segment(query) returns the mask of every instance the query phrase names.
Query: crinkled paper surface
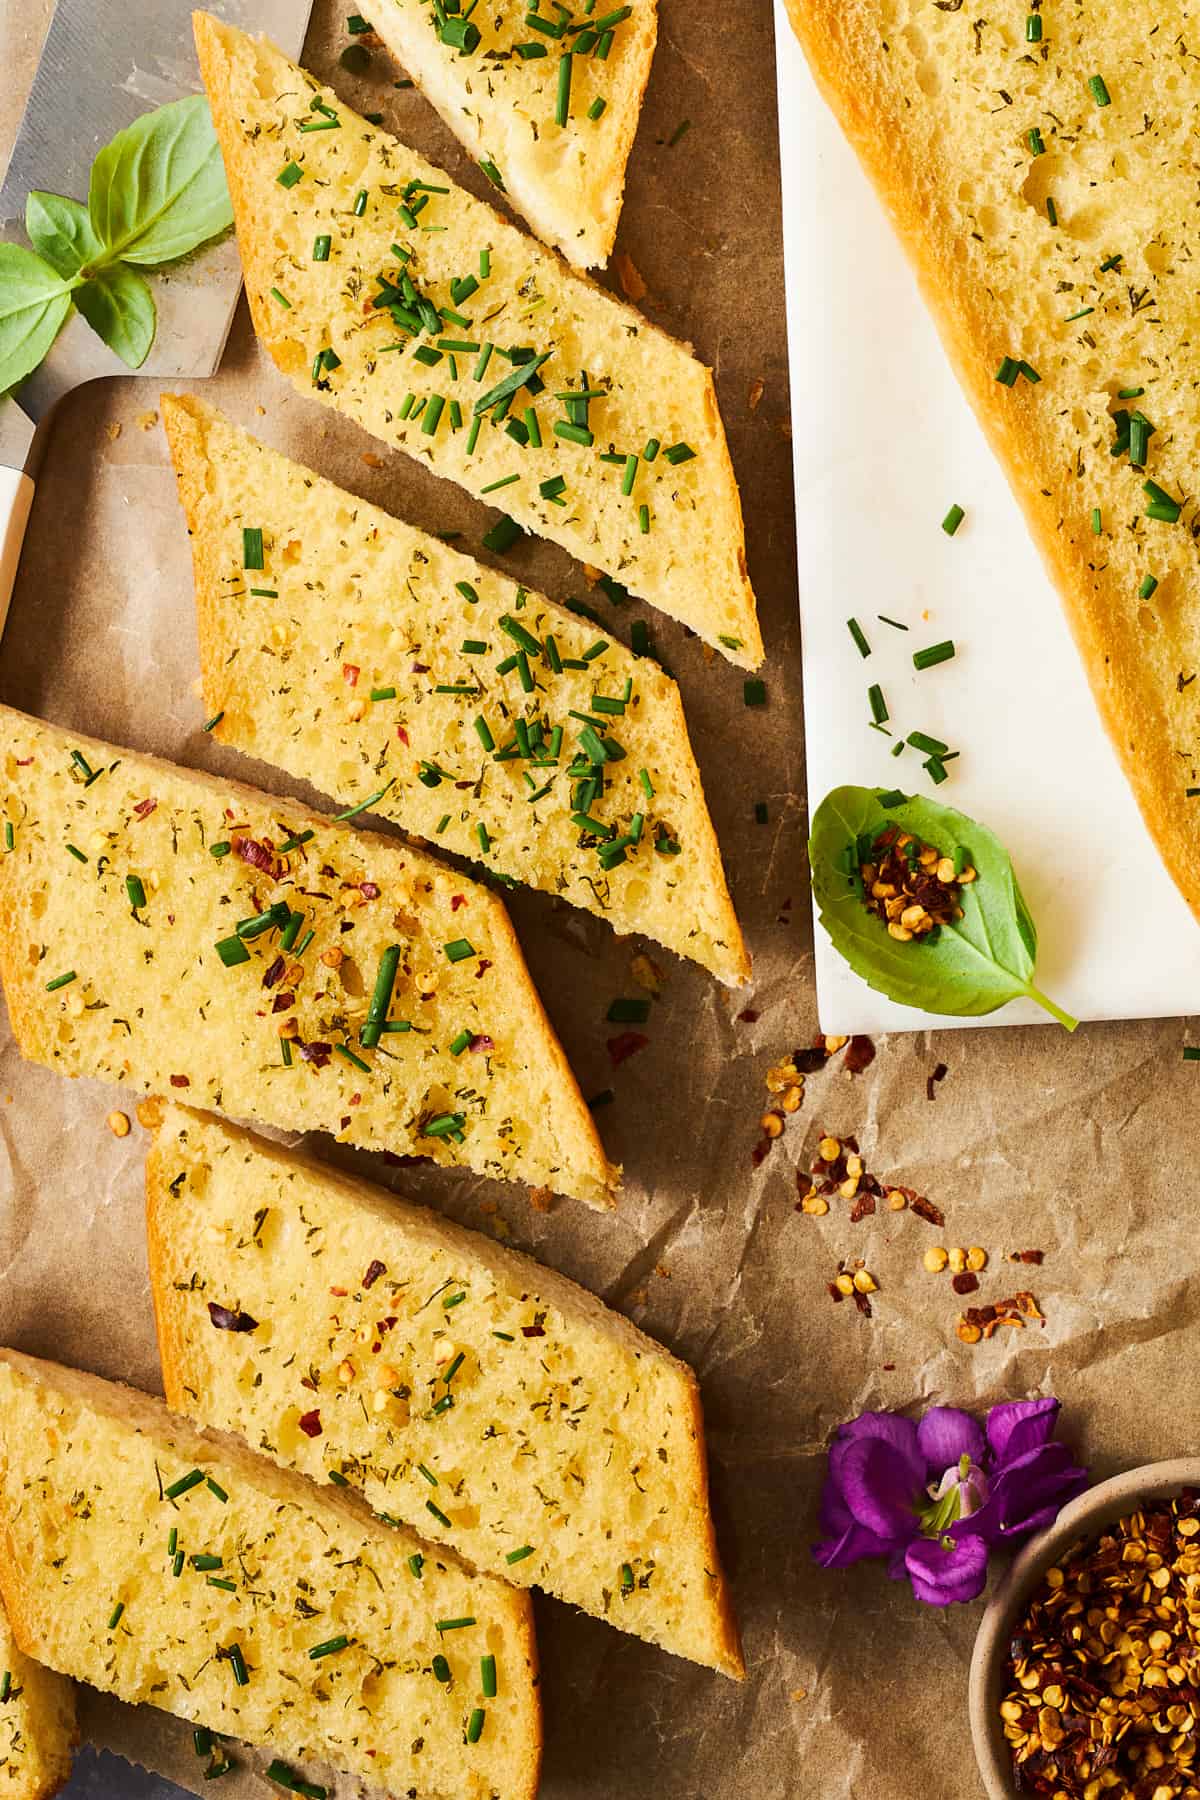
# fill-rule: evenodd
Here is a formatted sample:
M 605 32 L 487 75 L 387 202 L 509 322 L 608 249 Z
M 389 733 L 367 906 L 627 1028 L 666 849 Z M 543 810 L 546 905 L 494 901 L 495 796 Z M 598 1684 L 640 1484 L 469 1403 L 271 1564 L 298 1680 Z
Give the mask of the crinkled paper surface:
M 965 1713 L 965 1667 L 979 1607 L 931 1614 L 875 1567 L 825 1575 L 809 1559 L 825 1443 L 834 1424 L 859 1409 L 1059 1393 L 1069 1429 L 1100 1472 L 1193 1449 L 1197 1417 L 1186 1358 L 1200 1299 L 1189 1124 L 1200 1098 L 1180 1023 L 882 1039 L 871 1067 L 852 1078 L 838 1056 L 808 1080 L 804 1105 L 756 1168 L 766 1069 L 815 1032 L 801 775 L 802 735 L 770 0 L 662 0 L 660 41 L 618 239 L 617 269 L 645 281 L 644 310 L 712 362 L 745 506 L 750 561 L 768 648 L 766 709 L 744 707 L 741 676 L 649 612 L 655 643 L 677 676 L 756 972 L 751 990 L 733 995 L 651 946 L 666 978 L 641 1053 L 613 1071 L 606 1050 L 608 1001 L 633 988 L 630 963 L 642 946 L 537 894 L 514 894 L 512 908 L 529 962 L 586 1093 L 616 1091 L 598 1122 L 628 1185 L 615 1218 L 563 1202 L 542 1216 L 522 1193 L 447 1171 L 393 1170 L 359 1157 L 371 1175 L 533 1252 L 586 1284 L 693 1363 L 703 1382 L 719 1533 L 745 1635 L 749 1679 L 740 1688 L 549 1601 L 538 1603 L 547 1729 L 546 1800 L 710 1800 L 742 1790 L 761 1800 L 970 1800 L 977 1793 Z M 201 733 L 188 547 L 151 390 L 131 379 L 95 385 L 69 400 L 56 424 L 0 660 L 2 699 L 112 740 L 282 787 L 282 779 L 217 747 Z M 158 1380 L 141 1224 L 141 1131 L 119 1143 L 104 1117 L 131 1097 L 21 1064 L 6 1035 L 0 1045 L 0 1339 L 153 1388 Z M 428 529 L 461 531 L 472 549 L 495 515 L 292 391 L 257 352 L 243 308 L 210 397 L 267 440 Z M 857 1134 L 870 1169 L 924 1193 L 946 1214 L 945 1230 L 887 1210 L 853 1225 L 840 1198 L 823 1219 L 796 1212 L 797 1180 L 824 1129 Z M 337 70 L 345 7 L 319 0 L 306 60 L 482 194 L 487 185 L 383 55 L 362 82 Z M 921 1253 L 935 1242 L 987 1248 L 979 1302 L 1032 1287 L 1047 1322 L 970 1349 L 957 1341 L 950 1277 L 925 1273 Z M 86 1733 L 198 1792 L 205 1786 L 184 1727 L 87 1695 Z M 47 0 L 0 0 L 0 156 L 6 155 L 49 9 Z M 504 566 L 559 597 L 586 595 L 583 572 L 550 546 L 524 543 Z M 840 1259 L 863 1258 L 880 1285 L 869 1320 L 825 1291 Z M 77 1792 L 95 1800 L 128 1792 L 119 1764 L 88 1763 Z M 220 1784 L 228 1800 L 265 1791 L 249 1773 Z M 1042 1268 L 1009 1267 L 1007 1252 L 1043 1249 Z M 942 1059 L 950 1066 L 931 1103 L 925 1081 Z M 634 607 L 611 620 L 626 640 Z

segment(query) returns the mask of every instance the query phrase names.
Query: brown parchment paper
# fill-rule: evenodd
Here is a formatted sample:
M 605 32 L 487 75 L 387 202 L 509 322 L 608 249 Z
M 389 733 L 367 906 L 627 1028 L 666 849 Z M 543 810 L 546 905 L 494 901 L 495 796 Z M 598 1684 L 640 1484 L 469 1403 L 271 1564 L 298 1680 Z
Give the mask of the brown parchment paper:
M 809 1555 L 827 1434 L 855 1410 L 1059 1393 L 1070 1429 L 1098 1472 L 1195 1449 L 1200 1409 L 1191 1380 L 1200 1292 L 1192 1148 L 1200 1076 L 1179 1057 L 1187 1022 L 893 1038 L 858 1078 L 837 1057 L 808 1081 L 804 1107 L 755 1168 L 766 1068 L 815 1032 L 801 776 L 802 735 L 770 0 L 661 0 L 660 42 L 630 175 L 615 267 L 641 274 L 644 310 L 712 362 L 746 511 L 749 553 L 768 649 L 766 710 L 746 710 L 739 676 L 664 619 L 645 614 L 683 689 L 690 727 L 755 965 L 753 988 L 735 996 L 651 946 L 666 976 L 642 1053 L 613 1072 L 606 1053 L 608 1000 L 633 988 L 629 965 L 639 946 L 537 894 L 513 894 L 512 909 L 530 965 L 586 1093 L 616 1090 L 598 1122 L 627 1179 L 620 1212 L 602 1219 L 566 1202 L 541 1216 L 518 1190 L 435 1169 L 395 1172 L 360 1156 L 369 1175 L 530 1250 L 599 1293 L 693 1363 L 703 1382 L 719 1533 L 745 1635 L 749 1678 L 741 1688 L 538 1597 L 544 1677 L 547 1800 L 698 1800 L 741 1791 L 763 1799 L 976 1800 L 965 1705 L 965 1666 L 980 1606 L 932 1613 L 871 1564 L 839 1576 L 816 1570 Z M 218 748 L 201 733 L 188 549 L 151 390 L 134 379 L 96 384 L 73 397 L 57 420 L 0 658 L 3 700 L 123 743 L 282 788 L 282 778 Z M 116 1141 L 104 1117 L 131 1097 L 21 1064 L 0 1019 L 0 1339 L 154 1389 L 159 1385 L 142 1235 L 141 1131 Z M 267 440 L 428 529 L 459 529 L 472 549 L 493 514 L 292 392 L 258 353 L 243 308 L 210 397 Z M 811 1161 L 822 1129 L 857 1133 L 871 1169 L 924 1192 L 947 1214 L 945 1230 L 887 1211 L 853 1226 L 841 1200 L 823 1220 L 796 1213 L 796 1171 Z M 345 5 L 318 0 L 306 61 L 479 192 L 485 185 L 433 114 L 380 55 L 362 82 L 338 71 Z M 933 1242 L 987 1247 L 980 1301 L 1032 1286 L 1047 1323 L 970 1349 L 956 1341 L 950 1277 L 925 1274 L 920 1255 Z M 173 1721 L 84 1694 L 85 1732 L 198 1792 L 204 1787 L 187 1732 Z M 0 159 L 6 157 L 49 12 L 49 0 L 0 0 Z M 557 596 L 585 595 L 582 571 L 549 545 L 524 544 L 505 565 Z M 840 1257 L 863 1257 L 879 1284 L 871 1320 L 826 1296 Z M 265 1791 L 250 1772 L 221 1783 L 229 1800 Z M 1007 1251 L 1044 1249 L 1042 1269 L 1010 1268 Z M 930 1103 L 925 1079 L 943 1058 L 950 1070 Z

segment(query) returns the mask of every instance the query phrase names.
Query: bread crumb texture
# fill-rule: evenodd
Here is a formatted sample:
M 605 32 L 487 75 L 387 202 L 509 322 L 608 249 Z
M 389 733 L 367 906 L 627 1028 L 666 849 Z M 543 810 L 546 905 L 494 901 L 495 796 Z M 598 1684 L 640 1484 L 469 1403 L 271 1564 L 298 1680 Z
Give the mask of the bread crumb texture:
M 349 1481 L 380 1512 L 400 1517 L 513 1583 L 539 1586 L 628 1632 L 734 1676 L 742 1673 L 741 1651 L 713 1535 L 698 1388 L 690 1369 L 574 1283 L 491 1240 L 221 1123 L 173 1106 L 167 1113 L 151 1153 L 147 1178 L 150 1261 L 168 1400 L 208 1424 L 238 1431 L 260 1450 L 319 1479 Z
M 319 1129 L 360 1147 L 419 1155 L 610 1205 L 614 1179 L 585 1106 L 540 1006 L 503 907 L 488 891 L 420 851 L 236 784 L 179 769 L 0 708 L 4 843 L 0 851 L 0 967 L 14 1032 L 23 1054 L 71 1076 L 95 1076 L 295 1131 Z
M 130 1702 L 148 1704 L 293 1759 L 318 1759 L 382 1789 L 445 1800 L 522 1800 L 535 1792 L 541 1739 L 529 1599 L 369 1515 L 366 1509 L 172 1416 L 160 1400 L 8 1351 L 0 1353 L 0 1582 L 18 1640 L 37 1660 Z M 495 1657 L 496 1696 L 482 1696 L 482 1657 Z M 483 1730 L 471 1743 L 468 1722 L 476 1708 L 484 1712 Z M 408 1565 L 422 1555 L 420 1578 Z
M 909 250 L 958 372 L 1003 462 L 1060 591 L 1105 723 L 1169 869 L 1194 910 L 1200 911 L 1200 860 L 1197 856 L 1200 630 L 1195 539 L 1200 526 L 1195 477 L 1200 458 L 1195 339 L 1200 316 L 1194 270 L 1194 130 L 1200 94 L 1187 7 L 1081 0 L 979 13 L 955 0 L 790 0 L 791 17 L 819 80 L 877 185 Z
M 48 1800 L 66 1784 L 70 1774 L 73 1749 L 78 1740 L 72 1683 L 26 1656 L 17 1644 L 6 1616 L 0 1611 L 0 1797 L 4 1800 Z
M 620 7 L 601 3 L 572 23 L 548 8 L 549 33 L 530 26 L 527 0 L 509 0 L 442 23 L 426 0 L 368 0 L 363 13 L 474 158 L 490 171 L 542 240 L 560 250 L 577 269 L 603 264 L 612 249 L 623 196 L 626 162 L 633 140 L 656 41 L 657 0 L 630 0 Z
M 679 620 L 740 666 L 757 667 L 763 651 L 746 565 L 740 504 L 710 371 L 684 347 L 589 281 L 389 134 L 371 125 L 269 45 L 198 13 L 196 41 L 232 194 L 247 289 L 257 331 L 277 364 L 303 392 L 347 412 L 368 430 L 504 510 L 517 525 L 545 536 Z
M 162 404 L 193 544 L 206 711 L 219 717 L 216 736 L 353 805 L 391 779 L 377 810 L 432 843 L 592 911 L 623 933 L 641 930 L 735 984 L 750 972 L 675 685 L 650 656 L 636 657 L 588 622 L 329 483 L 251 438 L 196 399 L 165 396 Z M 245 569 L 246 528 L 261 538 L 260 569 Z

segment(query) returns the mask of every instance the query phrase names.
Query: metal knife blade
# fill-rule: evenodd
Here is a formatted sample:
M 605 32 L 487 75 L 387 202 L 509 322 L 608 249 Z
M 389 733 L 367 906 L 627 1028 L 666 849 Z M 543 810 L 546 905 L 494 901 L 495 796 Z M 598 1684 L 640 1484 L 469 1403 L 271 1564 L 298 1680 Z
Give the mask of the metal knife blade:
M 191 23 L 192 0 L 58 0 L 0 194 L 0 237 L 24 243 L 23 219 L 28 192 L 38 188 L 86 200 L 90 165 L 98 149 L 143 111 L 200 90 Z M 226 340 L 240 288 L 241 268 L 232 235 L 168 270 L 149 272 L 159 313 L 153 349 L 139 373 L 161 379 L 204 377 L 216 371 Z M 66 391 L 94 377 L 129 372 L 77 315 L 69 321 L 40 369 L 16 391 L 20 409 L 35 424 Z M 291 56 L 300 53 L 313 0 L 213 0 L 213 10 L 244 28 L 265 31 Z M 6 417 L 18 409 L 0 402 L 0 453 L 4 448 Z

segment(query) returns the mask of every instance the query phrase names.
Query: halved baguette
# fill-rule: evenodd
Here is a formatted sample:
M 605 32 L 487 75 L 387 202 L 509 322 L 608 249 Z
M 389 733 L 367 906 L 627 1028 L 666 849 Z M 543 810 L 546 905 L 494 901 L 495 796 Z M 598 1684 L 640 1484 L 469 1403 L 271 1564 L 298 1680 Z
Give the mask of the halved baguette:
M 324 1130 L 361 1147 L 419 1154 L 611 1206 L 614 1174 L 534 989 L 504 908 L 496 896 L 420 851 L 237 784 L 173 767 L 0 708 L 1 821 L 13 847 L 0 850 L 0 969 L 14 1033 L 24 1055 L 72 1076 L 95 1076 L 154 1092 L 185 1092 L 190 1102 L 290 1130 Z M 394 970 L 387 1031 L 372 1048 L 361 1041 L 385 957 Z
M 196 15 L 196 44 L 228 175 L 250 305 L 258 334 L 276 362 L 303 392 L 349 414 L 369 430 L 484 498 L 495 492 L 512 519 L 562 545 L 684 623 L 742 667 L 758 666 L 762 645 L 746 568 L 740 504 L 710 372 L 682 346 L 563 263 L 388 133 L 370 125 L 273 47 L 201 12 Z M 525 366 L 529 376 L 510 401 L 495 391 Z M 589 402 L 560 398 L 570 390 L 597 396 Z M 476 349 L 438 351 L 438 344 L 468 344 Z M 495 394 L 487 416 L 474 410 Z
M 985 15 L 947 0 L 788 0 L 792 21 L 819 83 L 879 192 L 911 259 L 951 360 L 1006 472 L 1063 601 L 1099 710 L 1152 836 L 1183 895 L 1200 919 L 1197 717 L 1200 620 L 1196 551 L 1200 438 L 1195 389 L 1197 305 L 1192 239 L 1196 179 L 1193 123 L 1200 108 L 1200 66 L 1185 44 L 1191 11 L 1137 0 L 994 10 Z
M 230 1438 L 200 1430 L 145 1394 L 9 1350 L 0 1352 L 0 1588 L 20 1647 L 49 1666 L 130 1702 L 144 1703 L 272 1750 L 281 1760 L 317 1758 L 381 1788 L 443 1800 L 522 1800 L 536 1791 L 541 1737 L 534 1636 L 528 1597 L 430 1546 L 406 1528 L 374 1519 L 354 1497 L 316 1487 Z M 496 1697 L 483 1697 L 482 1657 L 495 1657 Z M 449 1681 L 432 1669 L 438 1655 L 447 1659 Z M 483 1712 L 482 1730 L 469 1729 L 475 1711 Z
M 736 985 L 750 973 L 675 684 L 651 658 L 637 658 L 579 618 L 337 487 L 254 440 L 196 398 L 163 395 L 161 405 L 192 540 L 205 706 L 220 718 L 214 735 L 352 804 L 393 777 L 379 812 L 430 841 L 598 913 L 622 932 L 643 931 Z M 242 564 L 245 525 L 263 531 L 264 570 L 248 576 Z M 579 758 L 591 769 L 596 734 L 615 757 L 582 783 L 566 771 Z M 538 740 L 526 758 L 513 735 L 517 721 Z M 556 725 L 563 750 L 548 758 Z
M 69 1680 L 34 1661 L 19 1648 L 6 1616 L 0 1611 L 0 1800 L 50 1800 L 69 1780 L 73 1750 L 78 1740 L 73 1687 Z
M 491 1240 L 225 1124 L 173 1106 L 160 1126 L 146 1166 L 149 1257 L 165 1386 L 169 1402 L 206 1423 L 239 1431 L 256 1447 L 321 1479 L 338 1475 L 360 1489 L 375 1509 L 405 1517 L 482 1567 L 522 1585 L 536 1585 L 675 1653 L 740 1678 L 743 1659 L 709 1512 L 701 1403 L 693 1372 L 576 1284 Z M 257 1324 L 240 1335 L 213 1328 L 233 1309 Z M 320 1435 L 302 1435 L 296 1419 L 311 1406 L 320 1407 Z
M 559 249 L 577 269 L 604 264 L 613 244 L 623 196 L 626 163 L 634 138 L 657 36 L 657 0 L 632 0 L 625 6 L 596 5 L 591 18 L 582 13 L 566 33 L 557 11 L 548 5 L 546 23 L 560 35 L 548 35 L 525 22 L 537 6 L 476 8 L 442 26 L 428 0 L 364 0 L 362 12 L 471 154 L 499 172 L 506 193 L 543 241 Z M 570 53 L 566 123 L 557 123 L 563 52 Z

